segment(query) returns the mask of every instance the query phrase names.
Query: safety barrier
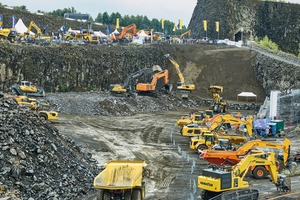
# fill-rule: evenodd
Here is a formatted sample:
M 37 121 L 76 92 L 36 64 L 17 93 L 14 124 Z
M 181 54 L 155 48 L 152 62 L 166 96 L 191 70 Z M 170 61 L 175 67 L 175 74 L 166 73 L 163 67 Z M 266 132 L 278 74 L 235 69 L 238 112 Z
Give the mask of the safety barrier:
M 171 143 L 175 148 L 177 148 L 178 153 L 187 163 L 191 164 L 191 174 L 194 174 L 196 166 L 196 161 L 190 157 L 186 151 L 182 150 L 182 149 L 179 144 L 177 144 L 173 136 L 174 130 L 176 127 L 176 123 L 173 128 L 172 128 L 170 133 Z M 190 191 L 189 198 L 190 200 L 194 200 L 195 199 L 194 196 L 197 190 L 196 180 L 194 179 L 190 179 Z

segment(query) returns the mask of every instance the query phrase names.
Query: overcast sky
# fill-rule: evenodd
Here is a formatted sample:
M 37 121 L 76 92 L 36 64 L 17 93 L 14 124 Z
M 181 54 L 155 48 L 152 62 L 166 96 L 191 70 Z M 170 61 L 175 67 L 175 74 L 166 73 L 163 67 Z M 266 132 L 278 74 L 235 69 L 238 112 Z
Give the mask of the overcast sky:
M 28 10 L 32 12 L 36 12 L 38 10 L 49 12 L 58 9 L 69 8 L 74 7 L 76 11 L 85 14 L 90 14 L 95 20 L 95 18 L 99 12 L 102 13 L 106 11 L 110 14 L 113 12 L 119 12 L 122 16 L 127 15 L 143 15 L 147 16 L 150 20 L 154 18 L 160 19 L 163 18 L 177 23 L 180 18 L 184 19 L 183 20 L 183 25 L 188 26 L 190 20 L 195 7 L 197 3 L 197 0 L 143 0 L 145 1 L 137 0 L 72 0 L 1 0 L 0 3 L 10 6 L 18 6 L 25 5 Z M 296 3 L 300 3 L 300 0 L 287 0 L 290 2 Z
M 74 7 L 76 11 L 85 14 L 89 14 L 95 19 L 98 13 L 103 13 L 106 11 L 110 14 L 113 12 L 119 12 L 122 16 L 127 15 L 143 15 L 147 16 L 150 20 L 154 18 L 160 19 L 163 18 L 177 23 L 181 17 L 183 21 L 183 25 L 187 26 L 190 20 L 195 7 L 197 3 L 197 0 L 148 0 L 144 1 L 138 0 L 75 0 L 1 0 L 0 3 L 10 6 L 18 6 L 25 5 L 27 9 L 31 12 L 35 12 L 38 10 L 49 12 L 58 9 L 69 8 Z

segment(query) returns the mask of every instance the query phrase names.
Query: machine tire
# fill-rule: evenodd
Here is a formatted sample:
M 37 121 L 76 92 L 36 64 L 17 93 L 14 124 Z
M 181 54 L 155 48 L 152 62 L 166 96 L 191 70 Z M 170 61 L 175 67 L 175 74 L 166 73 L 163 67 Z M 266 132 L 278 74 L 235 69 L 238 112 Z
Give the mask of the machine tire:
M 197 151 L 199 155 L 199 151 L 204 150 L 209 148 L 205 145 L 203 144 L 201 144 L 197 146 Z
M 255 178 L 258 179 L 265 179 L 263 178 L 267 177 L 268 172 L 267 171 L 265 168 L 266 167 L 261 166 L 257 166 L 253 171 L 252 173 Z
M 41 114 L 40 116 L 39 114 L 39 118 L 44 121 L 47 120 L 47 116 L 45 114 Z
M 108 191 L 104 191 L 103 196 L 103 198 L 101 199 L 106 200 L 110 200 L 111 198 L 110 192 Z
M 97 200 L 103 200 L 104 192 L 104 190 L 102 189 L 100 189 L 99 194 L 97 197 Z
M 142 200 L 142 196 L 141 191 L 140 189 L 134 189 L 132 193 L 132 197 L 131 200 Z
M 124 199 L 125 200 L 131 200 L 132 196 L 132 194 L 131 190 L 127 190 L 126 192 L 125 190 Z

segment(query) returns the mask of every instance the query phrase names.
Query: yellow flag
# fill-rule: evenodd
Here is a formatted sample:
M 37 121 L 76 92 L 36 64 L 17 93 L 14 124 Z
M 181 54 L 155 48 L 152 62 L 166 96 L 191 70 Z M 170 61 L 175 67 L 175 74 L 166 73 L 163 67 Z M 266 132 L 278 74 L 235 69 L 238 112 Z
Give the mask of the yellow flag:
M 161 21 L 162 25 L 162 29 L 164 29 L 164 19 L 162 17 Z
M 173 30 L 175 33 L 176 29 L 176 23 L 174 21 L 174 26 Z
M 216 32 L 219 32 L 219 21 L 216 21 Z
M 119 28 L 119 18 L 116 18 L 116 28 Z
M 204 31 L 207 31 L 207 20 L 203 20 L 203 23 Z
M 180 19 L 179 22 L 179 29 L 182 30 L 182 19 Z

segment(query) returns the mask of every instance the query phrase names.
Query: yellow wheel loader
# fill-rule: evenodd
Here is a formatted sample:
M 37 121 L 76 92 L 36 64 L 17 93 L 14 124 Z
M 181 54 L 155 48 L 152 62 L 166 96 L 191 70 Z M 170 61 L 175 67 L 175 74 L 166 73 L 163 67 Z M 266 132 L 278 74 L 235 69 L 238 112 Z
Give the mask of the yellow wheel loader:
M 228 104 L 227 101 L 223 100 L 223 98 L 219 95 L 223 92 L 223 88 L 224 87 L 220 86 L 213 85 L 208 88 L 208 92 L 212 94 L 213 99 L 213 103 L 210 107 L 214 112 L 219 113 L 223 113 L 227 112 L 228 108 Z
M 216 169 L 214 168 L 204 169 L 201 176 L 198 176 L 198 186 L 202 191 L 202 200 L 208 200 L 212 198 L 217 199 L 230 199 L 234 200 L 243 199 L 258 199 L 259 194 L 258 190 L 253 189 L 249 189 L 249 183 L 243 179 L 251 166 L 268 166 L 272 182 L 274 183 L 278 190 L 285 191 L 290 191 L 290 186 L 284 175 L 278 174 L 277 169 L 275 156 L 275 152 L 269 152 L 267 156 L 263 153 L 253 154 L 249 154 L 236 165 L 231 168 L 225 169 Z
M 146 171 L 145 168 L 148 165 L 143 161 L 135 161 L 117 160 L 113 160 L 108 162 L 104 165 L 105 169 L 97 175 L 94 179 L 94 187 L 99 189 L 99 195 L 97 200 L 112 200 L 116 199 L 131 200 L 143 200 L 145 196 L 145 184 L 143 181 L 143 176 Z

